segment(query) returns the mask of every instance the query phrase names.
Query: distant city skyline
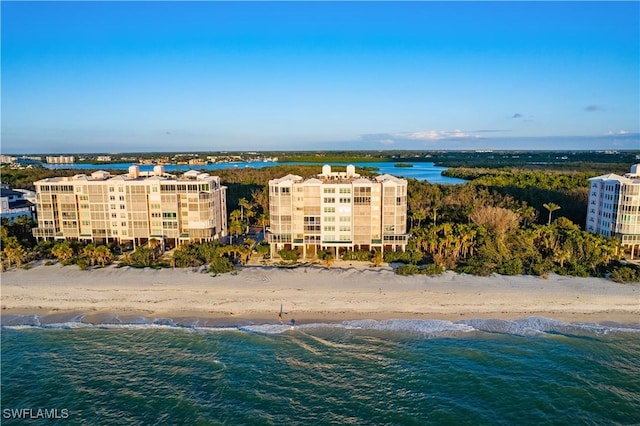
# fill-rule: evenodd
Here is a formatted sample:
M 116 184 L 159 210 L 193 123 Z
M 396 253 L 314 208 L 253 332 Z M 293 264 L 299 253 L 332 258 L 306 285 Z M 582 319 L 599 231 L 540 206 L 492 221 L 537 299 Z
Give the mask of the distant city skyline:
M 6 2 L 2 3 L 2 121 L 0 150 L 3 154 L 128 152 L 326 150 L 568 149 L 640 149 L 640 2 L 615 2 L 73 2 Z

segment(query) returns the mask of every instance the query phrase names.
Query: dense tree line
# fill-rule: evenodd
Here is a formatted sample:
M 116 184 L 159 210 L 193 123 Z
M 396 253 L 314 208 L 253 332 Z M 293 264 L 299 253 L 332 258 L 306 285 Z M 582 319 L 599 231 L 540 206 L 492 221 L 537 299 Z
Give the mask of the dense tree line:
M 636 267 L 620 263 L 623 253 L 619 240 L 585 232 L 568 216 L 584 217 L 588 198 L 576 197 L 576 193 L 586 192 L 586 176 L 579 173 L 564 175 L 535 172 L 497 171 L 477 171 L 472 182 L 462 185 L 437 185 L 411 180 L 408 189 L 408 212 L 411 240 L 408 252 L 397 260 L 416 265 L 431 265 L 477 275 L 496 273 L 509 275 L 518 274 L 544 275 L 551 273 L 580 276 L 600 276 L 611 274 L 611 278 L 623 281 L 640 281 L 640 270 Z M 403 268 L 401 272 L 418 271 L 414 268 Z M 465 172 L 465 178 L 471 178 L 471 172 Z

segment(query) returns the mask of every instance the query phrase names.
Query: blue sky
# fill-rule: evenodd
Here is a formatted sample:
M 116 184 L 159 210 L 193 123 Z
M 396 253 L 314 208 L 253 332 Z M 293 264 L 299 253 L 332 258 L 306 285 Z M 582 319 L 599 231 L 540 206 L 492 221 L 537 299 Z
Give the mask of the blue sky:
M 346 149 L 640 149 L 640 2 L 185 2 L 2 2 L 2 153 Z

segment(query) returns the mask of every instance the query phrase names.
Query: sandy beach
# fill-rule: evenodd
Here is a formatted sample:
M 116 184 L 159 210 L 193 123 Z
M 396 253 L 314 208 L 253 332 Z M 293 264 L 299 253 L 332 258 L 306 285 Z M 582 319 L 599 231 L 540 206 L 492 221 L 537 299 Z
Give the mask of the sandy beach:
M 159 270 L 110 267 L 83 271 L 74 266 L 38 265 L 27 270 L 10 270 L 1 273 L 1 304 L 3 324 L 17 315 L 37 315 L 49 322 L 66 321 L 73 318 L 95 323 L 135 321 L 141 317 L 148 319 L 173 319 L 176 323 L 210 325 L 236 325 L 250 323 L 277 323 L 282 304 L 282 322 L 334 322 L 351 319 L 380 319 L 403 318 L 456 320 L 471 318 L 490 318 L 509 319 L 539 316 L 570 322 L 605 322 L 640 323 L 640 283 L 622 284 L 599 278 L 577 278 L 552 275 L 546 279 L 527 276 L 501 276 L 477 277 L 448 272 L 436 277 L 420 276 L 404 277 L 395 275 L 390 267 L 370 268 L 365 264 L 342 262 L 332 269 L 316 266 L 283 269 L 261 266 L 244 267 L 235 274 L 213 275 L 194 269 L 167 269 Z

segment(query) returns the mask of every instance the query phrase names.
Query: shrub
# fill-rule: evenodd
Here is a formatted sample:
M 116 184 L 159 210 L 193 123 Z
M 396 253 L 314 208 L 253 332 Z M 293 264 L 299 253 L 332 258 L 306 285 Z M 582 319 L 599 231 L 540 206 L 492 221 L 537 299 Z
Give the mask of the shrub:
M 269 244 L 263 243 L 259 243 L 255 248 L 258 254 L 263 255 L 261 256 L 268 255 L 270 251 L 269 248 L 270 248 Z
M 87 270 L 89 266 L 89 263 L 87 259 L 83 257 L 82 258 L 78 258 L 76 262 L 77 266 L 82 270 Z
M 519 258 L 515 257 L 508 260 L 498 267 L 497 273 L 503 275 L 519 275 L 523 273 L 523 267 L 522 260 Z
M 404 264 L 406 265 L 401 265 L 395 270 L 396 274 L 405 276 L 418 274 L 425 275 L 437 275 L 442 274 L 444 270 L 443 270 L 442 266 L 435 264 L 428 264 L 423 267 L 419 267 L 413 264 Z
M 443 273 L 444 271 L 443 267 L 440 265 L 433 263 L 434 264 L 429 264 L 424 266 L 421 270 L 422 275 L 423 274 L 430 275 L 438 275 Z
M 220 257 L 213 259 L 209 266 L 209 270 L 208 272 L 217 274 L 220 273 L 226 273 L 235 270 L 235 267 L 229 259 L 225 257 Z
M 419 274 L 420 273 L 420 269 L 417 265 L 409 264 L 404 264 L 406 265 L 401 265 L 396 268 L 395 273 L 399 275 L 403 275 L 403 276 Z
M 416 264 L 420 262 L 423 257 L 421 253 L 417 251 L 407 251 L 403 252 L 399 251 L 397 252 L 386 252 L 384 256 L 384 261 L 388 263 L 395 262 L 399 262 L 407 264 Z
M 295 262 L 299 259 L 300 255 L 300 254 L 297 250 L 289 249 L 283 249 L 278 252 L 278 253 L 282 260 Z
M 623 266 L 614 269 L 611 273 L 609 277 L 612 280 L 619 283 L 623 283 L 640 282 L 640 269 L 635 267 Z

